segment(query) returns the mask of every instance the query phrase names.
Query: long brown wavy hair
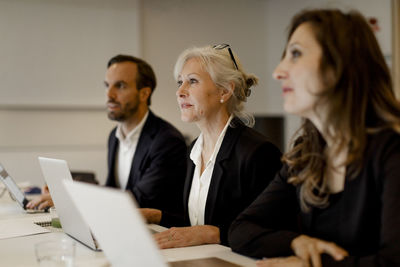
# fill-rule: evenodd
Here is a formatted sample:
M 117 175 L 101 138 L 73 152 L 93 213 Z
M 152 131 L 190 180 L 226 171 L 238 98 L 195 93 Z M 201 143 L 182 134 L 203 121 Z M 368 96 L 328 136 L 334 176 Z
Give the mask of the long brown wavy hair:
M 356 11 L 351 11 L 346 14 L 339 10 L 332 10 L 319 9 L 302 11 L 293 18 L 289 28 L 288 41 L 296 29 L 303 23 L 308 23 L 312 26 L 313 34 L 323 50 L 319 68 L 323 84 L 327 85 L 320 99 L 327 100 L 322 104 L 327 106 L 327 115 L 323 131 L 328 134 L 330 139 L 337 141 L 337 152 L 347 147 L 348 153 L 345 163 L 347 174 L 353 179 L 362 169 L 362 157 L 366 147 L 367 135 L 390 128 L 400 133 L 400 105 L 395 98 L 389 69 L 373 32 L 364 17 Z M 329 205 L 329 192 L 326 178 L 324 174 L 327 164 L 324 152 L 326 144 L 320 133 L 310 120 L 305 119 L 297 134 L 298 138 L 291 150 L 284 155 L 283 160 L 289 167 L 289 183 L 300 186 L 300 196 L 302 211 L 309 211 L 311 206 L 322 207 Z M 329 74 L 334 72 L 334 80 Z

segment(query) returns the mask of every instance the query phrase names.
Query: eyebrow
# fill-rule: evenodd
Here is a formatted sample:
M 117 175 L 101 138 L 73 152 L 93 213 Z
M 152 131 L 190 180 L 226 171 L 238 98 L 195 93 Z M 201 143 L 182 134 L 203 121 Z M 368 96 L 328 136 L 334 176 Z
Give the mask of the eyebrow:
M 294 43 L 289 43 L 287 47 L 288 48 L 290 48 L 294 46 L 300 46 L 302 45 L 297 42 L 292 42 Z
M 196 75 L 199 76 L 201 75 L 195 72 L 191 72 L 193 73 L 190 73 L 184 76 Z M 178 78 L 182 78 L 182 75 L 180 74 L 179 73 Z
M 117 80 L 116 82 L 112 83 L 113 85 L 120 84 L 128 84 L 126 81 L 122 80 Z M 104 85 L 108 87 L 110 84 L 106 81 L 104 81 Z
M 201 74 L 194 72 L 187 74 L 187 76 L 194 75 L 198 75 L 199 76 Z
M 117 81 L 113 84 L 122 83 L 127 84 L 127 82 L 123 80 L 119 80 Z

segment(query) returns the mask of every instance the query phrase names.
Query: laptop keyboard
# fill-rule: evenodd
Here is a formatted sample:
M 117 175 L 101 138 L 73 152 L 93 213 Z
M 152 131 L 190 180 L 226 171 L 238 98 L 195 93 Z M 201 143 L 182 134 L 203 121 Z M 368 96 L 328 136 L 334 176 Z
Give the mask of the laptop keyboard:
M 35 209 L 25 209 L 25 210 L 28 214 L 41 213 L 47 213 L 48 211 L 48 209 L 41 209 L 43 210 Z

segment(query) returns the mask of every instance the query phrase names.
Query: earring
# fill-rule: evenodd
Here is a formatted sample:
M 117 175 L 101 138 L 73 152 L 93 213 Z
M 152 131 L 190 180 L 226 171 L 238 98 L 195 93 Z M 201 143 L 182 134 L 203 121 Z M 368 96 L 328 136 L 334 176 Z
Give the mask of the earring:
M 220 99 L 220 102 L 221 104 L 225 102 L 224 101 L 223 99 Z

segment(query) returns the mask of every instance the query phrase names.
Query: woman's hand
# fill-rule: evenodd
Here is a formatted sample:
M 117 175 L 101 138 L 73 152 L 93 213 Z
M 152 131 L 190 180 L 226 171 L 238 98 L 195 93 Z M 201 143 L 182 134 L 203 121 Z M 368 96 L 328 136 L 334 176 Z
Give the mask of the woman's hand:
M 301 235 L 291 241 L 291 246 L 296 256 L 300 258 L 304 261 L 308 263 L 312 263 L 312 267 L 321 267 L 321 259 L 320 255 L 323 253 L 329 254 L 331 256 L 337 261 L 343 260 L 347 255 L 348 257 L 348 252 L 334 243 L 325 241 L 320 239 L 314 238 L 305 235 Z
M 152 224 L 159 224 L 161 220 L 162 214 L 162 212 L 161 211 L 157 209 L 145 208 L 140 208 L 139 210 L 147 222 L 147 223 Z
M 168 230 L 158 233 L 154 235 L 156 241 L 161 249 L 170 248 L 184 247 L 205 244 L 220 244 L 220 235 L 219 228 L 215 226 L 207 225 L 198 225 L 200 226 L 182 227 L 173 227 Z
M 294 256 L 290 256 L 292 257 L 278 258 L 273 258 L 262 260 L 256 262 L 257 266 L 258 267 L 309 267 L 309 263 L 306 262 L 298 257 Z
M 47 185 L 42 188 L 42 194 L 38 197 L 34 199 L 33 199 L 27 203 L 26 208 L 31 209 L 38 209 L 40 210 L 54 206 L 51 196 L 48 189 Z

